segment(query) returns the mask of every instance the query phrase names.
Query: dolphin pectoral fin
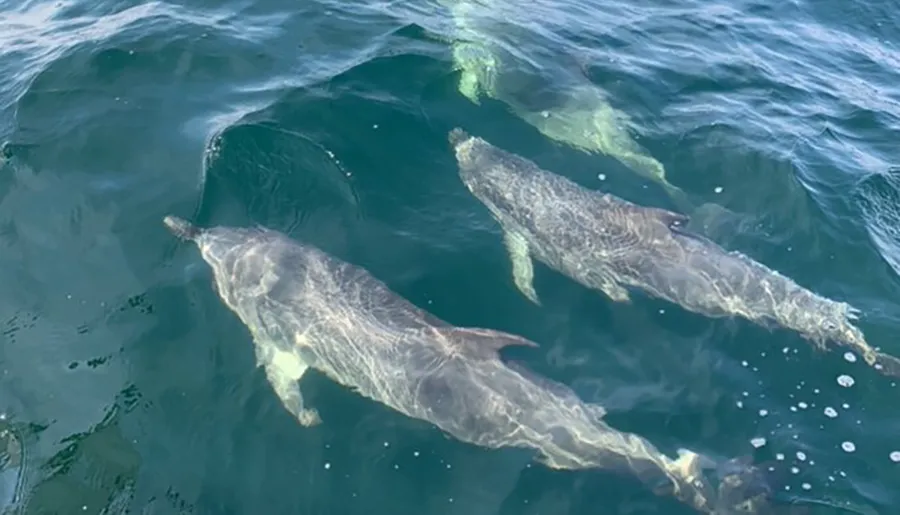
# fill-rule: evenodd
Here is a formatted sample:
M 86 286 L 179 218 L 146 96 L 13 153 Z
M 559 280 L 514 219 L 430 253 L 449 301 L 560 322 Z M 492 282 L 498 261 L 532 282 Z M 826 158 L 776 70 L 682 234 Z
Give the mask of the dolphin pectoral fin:
M 529 247 L 528 243 L 524 236 L 520 233 L 513 231 L 506 230 L 504 233 L 504 242 L 509 254 L 514 282 L 518 290 L 528 299 L 532 302 L 537 305 L 541 304 L 533 285 L 534 273 L 533 261 L 530 256 Z
M 468 356 L 475 356 L 487 359 L 497 359 L 499 350 L 508 346 L 515 346 L 538 347 L 536 343 L 520 336 L 490 329 L 457 327 L 442 327 L 428 329 L 438 333 Z
M 285 373 L 276 366 L 265 366 L 267 376 L 276 394 L 280 399 L 284 407 L 298 420 L 300 424 L 306 427 L 314 426 L 321 423 L 321 419 L 316 409 L 310 408 L 304 406 L 304 401 L 298 381 L 299 377 L 294 378 L 295 374 L 289 374 Z M 291 372 L 299 373 L 301 377 L 308 367 L 304 364 L 302 369 L 296 368 Z
M 257 344 L 257 362 L 263 366 L 266 376 L 274 391 L 281 401 L 284 407 L 305 427 L 315 426 L 322 422 L 317 410 L 305 407 L 303 398 L 298 382 L 310 367 L 293 353 L 274 350 L 270 348 L 263 351 L 261 345 Z
M 631 303 L 629 291 L 619 284 L 611 277 L 604 273 L 595 273 L 592 278 L 595 288 L 601 291 L 613 301 L 623 303 Z

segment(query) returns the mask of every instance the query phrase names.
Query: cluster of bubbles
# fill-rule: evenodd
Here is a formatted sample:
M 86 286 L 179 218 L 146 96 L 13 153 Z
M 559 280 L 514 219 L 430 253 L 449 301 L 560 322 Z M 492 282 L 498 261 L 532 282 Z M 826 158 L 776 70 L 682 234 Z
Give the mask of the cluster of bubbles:
M 791 473 L 796 475 L 801 473 L 799 466 L 803 464 L 811 466 L 816 463 L 802 451 L 797 451 L 795 455 L 796 461 L 790 468 Z M 846 412 L 850 409 L 850 404 L 843 402 L 840 407 L 832 406 L 825 406 L 822 410 L 823 415 L 830 419 L 836 419 L 840 414 L 839 410 Z M 852 388 L 856 383 L 855 379 L 849 374 L 840 374 L 834 379 L 838 386 L 845 388 Z M 817 407 L 814 402 L 800 401 L 790 407 L 792 413 Z M 847 453 L 854 453 L 857 449 L 856 444 L 852 441 L 847 440 L 840 443 L 839 448 Z M 760 436 L 756 436 L 749 441 L 752 446 L 758 449 L 767 445 L 767 438 Z M 900 464 L 900 450 L 891 450 L 888 455 L 890 462 Z M 848 363 L 855 363 L 858 359 L 854 353 L 846 352 L 843 357 Z M 811 490 L 813 486 L 809 482 L 804 482 L 800 485 L 803 490 Z M 758 367 L 751 366 L 747 361 L 743 361 L 742 366 L 758 372 Z M 777 453 L 774 458 L 778 461 L 786 461 L 786 456 L 782 453 Z M 759 417 L 766 417 L 770 412 L 766 409 L 759 409 L 758 413 Z M 744 408 L 744 399 L 739 399 L 735 402 L 738 408 Z M 797 386 L 798 390 L 802 390 L 806 383 L 801 380 Z M 837 471 L 836 475 L 846 478 L 846 473 L 842 471 Z M 834 475 L 828 475 L 828 482 L 836 481 Z M 783 354 L 791 353 L 791 349 L 784 347 Z M 741 396 L 745 398 L 749 397 L 749 392 L 744 391 Z M 813 391 L 815 395 L 820 393 L 820 389 L 814 387 Z M 795 439 L 799 438 L 797 432 L 791 436 Z M 896 387 L 896 382 L 892 382 L 890 387 Z M 793 428 L 793 424 L 788 423 L 787 428 Z M 791 486 L 784 486 L 785 490 L 790 490 Z M 770 466 L 770 471 L 774 471 L 774 466 Z M 765 357 L 766 353 L 762 351 L 761 356 Z M 797 354 L 797 349 L 793 349 L 793 353 Z M 759 398 L 764 398 L 765 394 L 761 394 Z M 861 424 L 861 420 L 857 420 L 856 424 Z M 789 397 L 794 398 L 793 393 Z

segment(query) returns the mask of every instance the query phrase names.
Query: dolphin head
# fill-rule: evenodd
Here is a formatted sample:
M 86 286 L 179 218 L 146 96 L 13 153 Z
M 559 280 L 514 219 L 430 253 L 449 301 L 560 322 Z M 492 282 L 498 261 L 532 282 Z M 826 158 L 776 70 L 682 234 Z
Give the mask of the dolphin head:
M 475 196 L 490 206 L 505 199 L 513 188 L 515 169 L 508 166 L 499 165 L 509 160 L 502 151 L 481 138 L 472 136 L 460 128 L 452 129 L 448 136 L 449 141 L 454 150 L 458 165 L 460 178 L 469 191 Z
M 457 127 L 451 130 L 448 135 L 449 142 L 454 151 L 458 166 L 460 178 L 465 185 L 473 194 L 477 194 L 478 185 L 481 173 L 484 168 L 479 165 L 481 154 L 479 147 L 481 140 L 470 135 L 462 129 Z
M 259 227 L 240 228 L 230 227 L 220 227 L 200 228 L 178 217 L 168 216 L 164 218 L 164 225 L 175 235 L 181 239 L 193 242 L 199 248 L 202 258 L 212 268 L 214 275 L 214 288 L 226 302 L 231 303 L 235 290 L 243 284 L 258 282 L 265 267 L 246 266 L 248 253 L 259 251 L 260 259 L 265 258 L 260 246 L 271 240 L 274 234 Z
M 473 169 L 477 160 L 477 154 L 475 150 L 477 139 L 462 129 L 458 127 L 451 130 L 448 134 L 448 140 L 454 151 L 456 159 L 458 163 L 461 175 L 464 179 Z

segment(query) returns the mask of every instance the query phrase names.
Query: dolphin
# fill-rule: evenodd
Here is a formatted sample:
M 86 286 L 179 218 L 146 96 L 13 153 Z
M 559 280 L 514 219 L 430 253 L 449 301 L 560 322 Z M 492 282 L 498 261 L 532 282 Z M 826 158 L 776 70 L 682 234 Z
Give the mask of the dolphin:
M 408 302 L 364 269 L 337 259 L 313 246 L 291 240 L 284 234 L 261 226 L 200 228 L 174 216 L 166 216 L 163 222 L 175 236 L 195 243 L 214 274 L 214 286 L 222 301 L 247 325 L 255 346 L 256 359 L 283 405 L 303 426 L 310 427 L 323 422 L 317 410 L 305 402 L 298 382 L 310 368 L 363 396 L 412 418 L 427 422 L 462 442 L 489 448 L 517 447 L 534 450 L 537 461 L 553 469 L 606 469 L 633 474 L 659 495 L 671 495 L 703 513 L 714 513 L 717 493 L 702 472 L 712 460 L 682 448 L 677 458 L 669 458 L 642 436 L 616 430 L 604 422 L 605 409 L 583 401 L 568 387 L 532 372 L 517 363 L 502 362 L 498 351 L 507 346 L 537 347 L 536 343 L 519 336 L 490 329 L 453 326 Z
M 628 113 L 614 107 L 610 101 L 610 94 L 589 80 L 577 59 L 551 52 L 522 51 L 522 45 L 529 43 L 539 47 L 553 48 L 552 42 L 537 42 L 542 35 L 530 29 L 528 21 L 508 22 L 512 18 L 529 15 L 518 4 L 487 0 L 439 0 L 449 13 L 454 26 L 449 35 L 436 35 L 437 39 L 450 45 L 453 71 L 458 75 L 457 92 L 477 106 L 485 97 L 503 103 L 511 113 L 554 142 L 590 155 L 600 154 L 615 159 L 629 171 L 660 186 L 675 208 L 692 216 L 692 225 L 709 236 L 736 226 L 756 234 L 765 231 L 750 218 L 716 203 L 698 198 L 669 181 L 665 166 L 634 138 L 642 130 Z
M 529 55 L 528 59 L 516 55 L 505 47 L 503 40 L 508 34 L 493 34 L 497 30 L 510 31 L 513 27 L 506 23 L 501 30 L 499 20 L 511 15 L 508 9 L 512 8 L 515 15 L 524 14 L 515 4 L 504 4 L 494 1 L 482 2 L 470 0 L 440 0 L 450 13 L 455 29 L 453 38 L 440 37 L 450 43 L 453 69 L 459 73 L 457 91 L 476 106 L 485 97 L 505 103 L 512 113 L 552 140 L 590 154 L 602 154 L 616 159 L 633 172 L 660 185 L 679 209 L 692 210 L 694 206 L 686 193 L 668 181 L 664 166 L 631 136 L 637 128 L 630 115 L 610 105 L 606 93 L 588 80 L 580 70 L 565 77 L 551 76 L 544 66 L 531 60 L 539 56 Z M 555 94 L 548 93 L 550 89 L 561 90 Z M 527 37 L 540 37 L 531 31 Z M 553 66 L 561 65 L 557 58 Z
M 853 324 L 860 312 L 849 304 L 825 298 L 741 253 L 726 250 L 705 237 L 687 229 L 689 216 L 663 209 L 641 206 L 608 194 L 589 190 L 562 176 L 543 170 L 532 162 L 455 127 L 448 136 L 458 162 L 460 178 L 471 193 L 486 206 L 502 228 L 516 286 L 532 303 L 541 304 L 533 285 L 533 258 L 587 287 L 600 291 L 615 302 L 630 302 L 630 290 L 638 290 L 676 304 L 689 311 L 712 317 L 742 317 L 766 328 L 782 327 L 794 330 L 822 351 L 829 341 L 859 351 L 867 363 L 887 375 L 900 377 L 900 359 L 874 350 L 866 341 L 862 331 Z

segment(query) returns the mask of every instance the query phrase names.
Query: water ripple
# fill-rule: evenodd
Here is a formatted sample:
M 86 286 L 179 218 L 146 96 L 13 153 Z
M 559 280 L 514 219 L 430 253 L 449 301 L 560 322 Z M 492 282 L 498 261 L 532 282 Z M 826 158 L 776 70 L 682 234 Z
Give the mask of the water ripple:
M 593 186 L 655 205 L 661 197 L 601 156 L 586 156 L 538 136 L 499 103 L 468 104 L 457 92 L 448 46 L 455 38 L 480 36 L 507 54 L 521 90 L 537 75 L 553 89 L 545 103 L 560 100 L 564 84 L 587 83 L 632 118 L 634 134 L 681 188 L 751 217 L 721 239 L 817 291 L 859 305 L 870 342 L 898 354 L 894 336 L 900 328 L 900 183 L 897 179 L 896 131 L 900 130 L 900 25 L 892 2 L 630 1 L 512 0 L 321 1 L 245 0 L 60 0 L 0 1 L 0 136 L 6 142 L 0 177 L 0 244 L 8 293 L 0 298 L 5 320 L 0 407 L 15 414 L 17 446 L 27 442 L 28 480 L 0 469 L 1 501 L 12 502 L 11 476 L 39 494 L 68 483 L 132 509 L 251 511 L 273 499 L 286 511 L 348 511 L 335 502 L 388 503 L 397 491 L 404 495 L 392 513 L 421 513 L 420 495 L 430 513 L 524 511 L 552 502 L 545 475 L 518 476 L 528 465 L 422 434 L 361 401 L 342 414 L 354 397 L 320 386 L 336 422 L 321 432 L 298 432 L 255 372 L 248 336 L 218 303 L 196 258 L 163 233 L 158 220 L 172 210 L 214 221 L 235 220 L 277 224 L 345 253 L 441 316 L 532 333 L 545 344 L 548 374 L 562 374 L 608 402 L 622 425 L 668 442 L 687 441 L 729 457 L 749 446 L 786 472 L 785 494 L 831 504 L 897 506 L 897 387 L 841 353 L 819 353 L 790 335 L 683 315 L 675 307 L 639 300 L 631 306 L 614 306 L 549 273 L 538 278 L 550 300 L 542 310 L 525 306 L 502 277 L 509 265 L 489 219 L 459 187 L 445 129 L 458 123 L 495 134 L 497 143 Z M 593 493 L 594 479 L 582 476 L 554 486 L 563 500 Z M 482 471 L 490 460 L 496 492 L 474 492 L 468 470 Z M 449 8 L 464 1 L 474 16 L 461 31 Z M 616 485 L 596 502 L 625 503 Z M 71 469 L 64 481 L 35 471 Z M 0 468 L 14 455 L 0 448 Z M 752 225 L 763 227 L 765 236 L 742 230 Z

